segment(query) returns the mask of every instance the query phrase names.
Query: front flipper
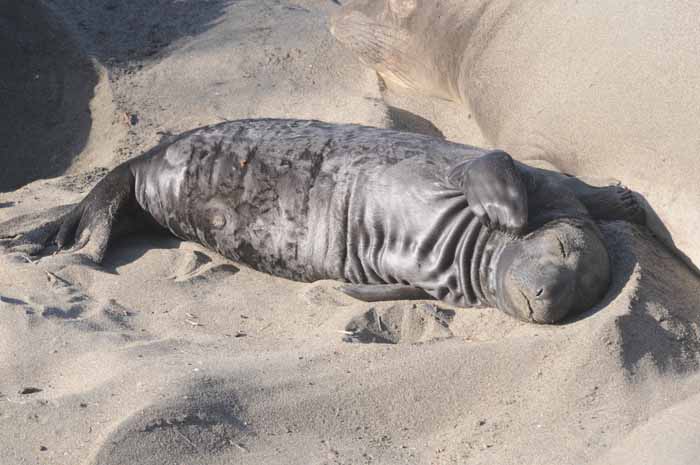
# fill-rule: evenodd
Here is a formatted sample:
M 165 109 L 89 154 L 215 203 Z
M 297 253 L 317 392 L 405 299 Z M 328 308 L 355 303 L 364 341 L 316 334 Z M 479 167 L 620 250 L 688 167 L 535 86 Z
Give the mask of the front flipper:
M 645 225 L 645 211 L 637 198 L 635 193 L 626 187 L 618 184 L 601 187 L 594 187 L 589 185 L 575 177 L 570 177 L 564 181 L 568 188 L 572 190 L 584 205 L 594 219 L 611 221 L 616 220 L 620 220 Z
M 78 205 L 57 207 L 41 214 L 22 217 L 0 224 L 0 246 L 10 251 L 36 255 L 49 253 L 72 246 L 67 252 L 83 255 L 95 263 L 101 263 L 114 229 L 116 220 L 120 222 L 126 207 L 133 208 L 134 197 L 133 193 L 134 179 L 127 165 L 121 165 L 112 171 L 94 187 Z M 129 222 L 125 218 L 123 223 Z
M 510 234 L 519 235 L 523 233 L 527 225 L 528 215 L 528 196 L 526 186 L 510 155 L 502 151 L 493 151 L 476 158 L 467 160 L 452 168 L 447 177 L 448 183 L 464 192 L 469 206 L 485 226 L 491 229 L 504 230 Z
M 340 287 L 340 290 L 346 294 L 356 299 L 368 302 L 390 301 L 397 300 L 435 300 L 433 296 L 429 295 L 425 290 L 407 285 L 395 284 L 376 284 L 372 285 L 366 284 L 349 284 Z

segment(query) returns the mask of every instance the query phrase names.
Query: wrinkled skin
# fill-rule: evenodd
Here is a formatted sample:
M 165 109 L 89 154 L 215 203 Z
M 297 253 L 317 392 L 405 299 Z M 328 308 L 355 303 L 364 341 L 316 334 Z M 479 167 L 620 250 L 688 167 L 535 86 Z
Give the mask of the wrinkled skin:
M 229 258 L 268 273 L 300 281 L 335 279 L 349 283 L 344 291 L 363 300 L 436 298 L 458 306 L 495 306 L 519 319 L 549 324 L 593 306 L 606 292 L 610 277 L 608 255 L 593 218 L 643 221 L 642 211 L 628 190 L 617 186 L 594 189 L 573 178 L 519 164 L 503 151 L 488 151 L 415 134 L 353 125 L 334 125 L 310 120 L 235 120 L 191 131 L 111 170 L 77 206 L 53 210 L 54 216 L 26 228 L 21 218 L 0 225 L 1 244 L 12 251 L 39 254 L 65 249 L 100 264 L 114 236 L 141 229 L 160 229 L 204 245 Z
M 700 31 L 697 27 L 700 2 L 641 2 L 629 0 L 607 0 L 543 2 L 534 0 L 351 0 L 344 3 L 331 22 L 331 30 L 339 41 L 349 47 L 362 62 L 375 69 L 390 86 L 464 103 L 491 145 L 502 148 L 519 160 L 544 160 L 560 171 L 582 177 L 621 179 L 644 197 L 649 228 L 691 265 L 700 266 L 700 247 L 696 237 L 700 226 L 700 170 L 698 161 L 700 105 Z

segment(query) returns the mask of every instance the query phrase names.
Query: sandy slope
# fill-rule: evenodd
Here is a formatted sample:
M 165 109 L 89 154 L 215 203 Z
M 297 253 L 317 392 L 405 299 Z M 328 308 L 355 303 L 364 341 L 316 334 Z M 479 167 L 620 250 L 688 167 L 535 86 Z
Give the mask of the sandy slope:
M 697 421 L 692 414 L 700 392 L 700 317 L 697 310 L 700 282 L 641 229 L 620 222 L 602 225 L 614 259 L 614 283 L 604 303 L 578 320 L 554 327 L 526 325 L 492 310 L 461 310 L 433 304 L 387 303 L 373 306 L 352 300 L 336 290 L 334 281 L 303 284 L 270 277 L 228 262 L 198 246 L 163 237 L 136 236 L 118 242 L 99 269 L 56 256 L 29 263 L 23 256 L 0 253 L 0 464 L 278 464 L 365 463 L 472 464 L 695 463 Z M 104 171 L 97 170 L 133 155 L 161 138 L 159 131 L 177 131 L 227 118 L 258 116 L 292 116 L 400 127 L 483 145 L 478 129 L 446 103 L 419 100 L 391 92 L 332 41 L 323 24 L 334 2 L 253 0 L 225 1 L 54 0 L 45 2 L 64 22 L 84 51 L 108 71 L 87 107 L 100 123 L 93 125 L 84 149 L 70 157 L 69 175 L 0 194 L 0 221 L 74 200 Z

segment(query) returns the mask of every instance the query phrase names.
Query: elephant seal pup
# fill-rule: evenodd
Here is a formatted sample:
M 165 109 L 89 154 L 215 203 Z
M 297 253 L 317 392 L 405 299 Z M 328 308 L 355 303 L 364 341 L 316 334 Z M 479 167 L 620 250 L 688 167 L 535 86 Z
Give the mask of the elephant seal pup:
M 583 177 L 624 179 L 626 184 L 645 197 L 649 227 L 664 243 L 678 250 L 682 258 L 700 268 L 700 242 L 696 239 L 700 228 L 700 169 L 698 163 L 700 104 L 700 33 L 696 19 L 700 16 L 700 2 L 642 2 L 634 0 L 604 0 L 544 2 L 537 0 L 349 0 L 338 9 L 330 27 L 335 36 L 369 66 L 375 69 L 389 85 L 398 85 L 416 92 L 464 103 L 490 144 L 507 151 L 520 161 L 543 160 L 560 171 Z
M 9 240 L 10 249 L 33 244 L 37 253 L 53 240 L 60 250 L 73 243 L 72 251 L 86 255 L 96 262 L 101 262 L 111 237 L 143 224 L 166 229 L 181 239 L 197 241 L 231 259 L 261 271 L 299 281 L 334 279 L 352 283 L 343 290 L 362 300 L 436 298 L 461 307 L 494 306 L 520 319 L 547 324 L 592 307 L 607 290 L 610 278 L 609 257 L 593 218 L 635 218 L 640 210 L 624 188 L 591 188 L 572 178 L 519 164 L 503 151 L 488 151 L 415 134 L 353 125 L 334 125 L 316 121 L 264 119 L 233 121 L 193 130 L 115 168 L 75 207 L 57 220 Z

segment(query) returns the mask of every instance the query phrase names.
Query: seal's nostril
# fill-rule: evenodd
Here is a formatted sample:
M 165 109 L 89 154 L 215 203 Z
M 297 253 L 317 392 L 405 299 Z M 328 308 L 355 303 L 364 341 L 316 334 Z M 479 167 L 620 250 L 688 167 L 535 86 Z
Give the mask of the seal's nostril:
M 537 291 L 536 296 L 536 297 L 540 297 L 543 293 L 544 289 L 542 288 L 541 288 Z

